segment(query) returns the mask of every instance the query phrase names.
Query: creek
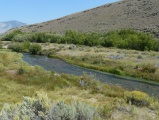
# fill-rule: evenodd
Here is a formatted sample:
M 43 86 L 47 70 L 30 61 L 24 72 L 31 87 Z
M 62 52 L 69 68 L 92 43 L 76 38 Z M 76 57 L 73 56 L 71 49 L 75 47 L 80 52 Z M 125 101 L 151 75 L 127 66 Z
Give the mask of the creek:
M 80 67 L 73 65 L 70 64 L 62 60 L 54 58 L 48 58 L 47 56 L 31 55 L 27 53 L 23 53 L 23 60 L 33 66 L 37 65 L 42 67 L 47 70 L 54 71 L 58 73 L 72 74 L 74 75 L 81 76 L 85 73 L 89 74 L 87 75 L 92 75 L 97 79 L 95 80 L 99 80 L 104 83 L 112 85 L 120 86 L 128 90 L 137 90 L 142 91 L 150 95 L 151 96 L 158 97 L 159 99 L 159 85 L 151 83 L 148 83 L 144 81 L 137 80 L 134 78 L 122 78 L 122 77 L 111 74 L 98 71 L 88 69 Z

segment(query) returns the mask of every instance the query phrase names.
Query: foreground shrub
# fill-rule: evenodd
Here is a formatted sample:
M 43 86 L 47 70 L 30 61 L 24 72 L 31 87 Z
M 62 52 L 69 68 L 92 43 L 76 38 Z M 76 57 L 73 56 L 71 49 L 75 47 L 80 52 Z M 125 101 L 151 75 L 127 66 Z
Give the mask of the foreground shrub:
M 49 120 L 75 120 L 76 118 L 76 108 L 72 106 L 70 106 L 66 104 L 62 101 L 58 103 L 57 103 L 54 105 L 52 107 L 49 111 L 48 118 L 49 116 Z
M 63 101 L 62 101 L 55 103 L 51 103 L 46 94 L 44 93 L 37 93 L 34 98 L 26 97 L 24 97 L 24 101 L 20 104 L 13 105 L 5 104 L 4 105 L 1 112 L 0 113 L 0 120 L 94 120 L 96 117 L 97 119 L 96 109 L 93 107 L 81 102 L 74 102 L 70 105 L 71 104 L 67 104 Z
M 50 106 L 50 101 L 48 99 L 47 95 L 43 93 L 42 94 L 38 93 L 37 93 L 34 98 L 26 97 L 24 97 L 24 101 L 20 104 L 12 105 L 6 104 L 4 105 L 0 114 L 0 120 L 15 120 L 13 119 L 20 120 L 40 120 L 46 118 L 47 112 L 49 110 Z
M 97 118 L 100 116 L 97 116 L 96 111 L 97 110 L 93 107 L 81 102 L 76 102 L 72 105 L 76 108 L 77 113 L 76 111 L 76 120 L 94 120 L 92 119 Z

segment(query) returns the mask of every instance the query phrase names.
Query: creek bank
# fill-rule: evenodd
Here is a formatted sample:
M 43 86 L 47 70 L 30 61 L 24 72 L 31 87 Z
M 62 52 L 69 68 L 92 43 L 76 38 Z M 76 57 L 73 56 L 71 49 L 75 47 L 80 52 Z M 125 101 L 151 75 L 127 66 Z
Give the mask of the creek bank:
M 31 65 L 38 65 L 44 68 L 44 69 L 52 71 L 52 70 L 58 73 L 63 73 L 76 75 L 80 76 L 84 74 L 82 73 L 86 73 L 89 75 L 94 77 L 102 82 L 110 85 L 114 85 L 123 87 L 129 90 L 137 90 L 142 91 L 150 95 L 150 96 L 154 96 L 159 98 L 159 92 L 158 94 L 159 89 L 159 85 L 153 83 L 149 83 L 141 81 L 134 80 L 133 78 L 127 78 L 121 77 L 107 73 L 97 71 L 84 68 L 73 65 L 70 64 L 62 60 L 55 58 L 49 58 L 45 56 L 33 55 L 31 55 L 27 53 L 23 53 L 23 60 Z

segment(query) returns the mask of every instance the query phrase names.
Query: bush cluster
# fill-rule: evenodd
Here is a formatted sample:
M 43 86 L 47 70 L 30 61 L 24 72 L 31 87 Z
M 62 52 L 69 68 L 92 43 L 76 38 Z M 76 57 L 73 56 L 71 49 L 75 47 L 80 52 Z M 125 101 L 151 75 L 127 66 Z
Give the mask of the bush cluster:
M 41 49 L 42 51 L 42 49 L 41 45 L 37 44 L 32 44 L 29 48 L 29 52 L 32 54 L 37 54 Z
M 142 106 L 148 106 L 146 107 L 150 106 L 150 101 L 148 95 L 146 93 L 138 91 L 133 91 L 131 92 L 127 92 L 125 93 L 125 97 L 127 102 L 133 104 L 131 105 Z
M 11 33 L 7 34 L 1 38 L 1 40 L 14 41 L 26 41 L 42 43 L 48 42 L 53 43 L 63 43 L 76 44 L 90 46 L 98 46 L 100 45 L 106 47 L 115 47 L 125 49 L 129 49 L 142 50 L 140 51 L 147 50 L 153 50 L 157 51 L 159 48 L 159 43 L 157 39 L 155 39 L 153 35 L 147 34 L 142 32 L 138 32 L 134 30 L 127 29 L 123 29 L 123 30 L 110 31 L 105 34 L 99 33 L 79 33 L 75 31 L 71 30 L 67 30 L 64 36 L 53 33 L 47 33 L 43 32 L 39 33 L 22 33 L 22 32 L 18 30 L 14 31 Z
M 157 69 L 158 68 L 154 66 L 156 65 L 150 64 L 142 64 L 140 65 L 136 65 L 135 69 L 139 72 L 150 73 L 155 73 Z M 138 69 L 139 69 L 139 70 L 138 71 Z
M 41 120 L 93 120 L 97 118 L 99 118 L 99 116 L 97 116 L 97 113 L 95 108 L 89 105 L 82 102 L 72 102 L 72 104 L 68 104 L 63 101 L 60 101 L 55 103 L 51 103 L 46 94 L 42 92 L 43 93 L 37 93 L 34 98 L 26 97 L 24 97 L 24 101 L 20 104 L 13 105 L 5 104 L 2 109 L 0 113 L 0 120 Z
M 23 33 L 19 30 L 14 30 L 14 31 L 3 36 L 1 38 L 2 41 L 12 41 L 14 38 L 15 37 L 18 35 L 22 35 Z
M 30 42 L 26 41 L 25 41 L 21 43 L 17 42 L 13 42 L 8 45 L 8 48 L 11 49 L 16 52 L 21 52 L 28 51 L 28 50 L 30 46 Z
M 32 54 L 37 54 L 40 50 L 41 52 L 42 48 L 41 45 L 37 44 L 30 44 L 30 42 L 26 41 L 20 43 L 18 42 L 14 42 L 10 44 L 9 44 L 8 48 L 11 49 L 16 52 L 30 52 Z

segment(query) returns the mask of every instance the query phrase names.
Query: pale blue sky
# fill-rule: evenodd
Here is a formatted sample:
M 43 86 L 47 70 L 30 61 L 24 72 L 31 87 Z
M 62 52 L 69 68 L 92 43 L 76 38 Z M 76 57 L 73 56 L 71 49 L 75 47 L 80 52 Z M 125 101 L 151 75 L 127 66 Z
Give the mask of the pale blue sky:
M 0 0 L 0 22 L 15 20 L 29 24 L 32 24 L 46 21 L 51 20 L 62 17 L 67 15 L 85 10 L 99 6 L 105 4 L 115 2 L 120 0 Z

